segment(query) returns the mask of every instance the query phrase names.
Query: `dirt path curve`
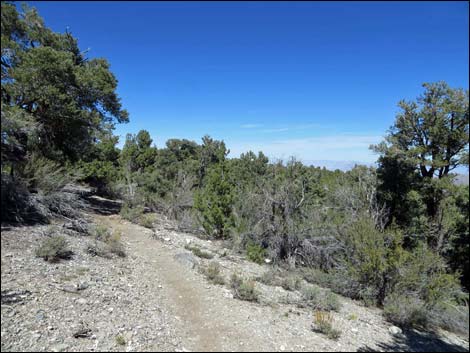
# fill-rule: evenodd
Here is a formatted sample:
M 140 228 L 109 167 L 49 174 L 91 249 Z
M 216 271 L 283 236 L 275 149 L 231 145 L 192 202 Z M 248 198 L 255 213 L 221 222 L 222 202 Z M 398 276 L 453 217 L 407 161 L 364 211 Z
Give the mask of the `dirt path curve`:
M 180 343 L 178 347 L 183 351 L 369 351 L 424 351 L 453 351 L 468 351 L 468 341 L 463 341 L 454 335 L 447 332 L 446 337 L 411 331 L 399 339 L 389 333 L 390 324 L 386 322 L 378 309 L 362 307 L 343 297 L 341 311 L 333 313 L 335 325 L 342 333 L 338 340 L 330 340 L 324 335 L 312 331 L 312 312 L 308 309 L 302 309 L 277 301 L 273 303 L 253 303 L 234 299 L 226 287 L 209 284 L 205 278 L 194 269 L 190 269 L 175 259 L 175 255 L 188 254 L 184 247 L 187 240 L 197 241 L 192 235 L 175 232 L 162 225 L 156 225 L 155 232 L 159 234 L 159 240 L 152 237 L 153 231 L 123 220 L 117 215 L 110 216 L 95 216 L 95 221 L 122 233 L 128 255 L 135 262 L 142 265 L 134 268 L 132 280 L 139 280 L 139 286 L 144 288 L 141 294 L 143 303 L 156 293 L 155 297 L 161 298 L 161 305 L 168 313 L 168 325 L 172 328 Z M 218 257 L 214 259 L 223 269 L 225 280 L 234 271 L 248 275 L 246 264 Z M 153 350 L 161 349 L 156 341 L 154 346 L 150 345 Z M 273 294 L 277 287 L 269 287 L 268 291 Z M 356 319 L 350 319 L 352 313 Z
M 126 222 L 119 221 L 119 218 L 111 217 L 97 216 L 99 222 L 123 233 L 123 241 L 127 243 L 129 254 L 148 264 L 148 271 L 141 272 L 141 280 L 147 284 L 150 293 L 154 291 L 162 291 L 168 308 L 175 315 L 175 323 L 182 334 L 183 347 L 192 351 L 257 351 L 270 348 L 268 342 L 262 342 L 250 332 L 246 331 L 241 327 L 235 327 L 234 322 L 245 319 L 232 310 L 231 317 L 222 317 L 218 313 L 227 312 L 228 300 L 233 304 L 233 299 L 229 299 L 222 296 L 214 296 L 209 287 L 199 280 L 194 273 L 174 259 L 174 253 L 167 248 L 162 243 L 151 238 L 142 227 Z

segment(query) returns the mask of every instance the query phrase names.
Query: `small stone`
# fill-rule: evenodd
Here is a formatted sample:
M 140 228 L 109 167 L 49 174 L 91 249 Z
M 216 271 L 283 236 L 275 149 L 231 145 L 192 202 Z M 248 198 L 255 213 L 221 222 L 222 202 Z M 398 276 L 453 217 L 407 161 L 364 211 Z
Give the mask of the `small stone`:
M 87 300 L 83 298 L 79 298 L 77 301 L 78 304 L 83 305 L 87 304 L 88 302 Z
M 111 307 L 109 309 L 108 307 L 108 312 L 111 313 L 112 313 L 114 309 Z
M 37 321 L 41 321 L 45 319 L 45 312 L 42 310 L 38 310 L 36 314 L 36 319 Z
M 166 237 L 165 236 L 164 241 L 169 242 L 171 239 L 172 238 Z
M 281 351 L 285 351 L 286 347 L 283 345 L 281 345 L 280 348 Z
M 78 284 L 77 287 L 78 290 L 84 290 L 88 288 L 89 286 L 89 284 L 85 282 L 82 282 Z
M 234 297 L 232 292 L 228 290 L 226 290 L 223 295 L 224 297 L 229 299 L 233 299 Z
M 271 259 L 266 259 L 268 258 L 264 259 L 264 262 L 267 264 L 271 263 Z
M 90 336 L 91 334 L 91 329 L 90 329 L 82 324 L 78 329 L 73 335 L 74 338 L 85 338 Z
M 391 326 L 390 328 L 389 326 L 389 331 L 391 335 L 397 336 L 401 335 L 402 331 L 399 327 L 395 326 Z

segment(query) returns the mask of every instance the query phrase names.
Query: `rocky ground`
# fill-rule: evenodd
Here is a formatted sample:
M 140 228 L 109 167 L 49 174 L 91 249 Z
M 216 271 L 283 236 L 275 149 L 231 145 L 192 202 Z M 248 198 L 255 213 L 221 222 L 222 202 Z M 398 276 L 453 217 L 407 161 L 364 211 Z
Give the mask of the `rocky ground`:
M 179 232 L 173 223 L 159 216 L 151 230 L 123 220 L 118 215 L 88 214 L 89 221 L 106 226 L 121 233 L 127 257 L 104 258 L 91 255 L 84 249 L 94 241 L 90 236 L 68 235 L 67 239 L 74 254 L 71 259 L 51 264 L 35 256 L 34 251 L 52 226 L 2 228 L 1 257 L 2 264 L 1 351 L 345 351 L 468 351 L 468 340 L 447 332 L 427 333 L 416 331 L 399 332 L 382 318 L 380 310 L 363 306 L 346 298 L 341 298 L 342 307 L 338 313 L 334 313 L 334 324 L 342 333 L 338 340 L 332 340 L 320 333 L 312 332 L 313 314 L 311 309 L 298 307 L 294 303 L 299 296 L 298 292 L 256 283 L 261 296 L 258 304 L 234 299 L 229 286 L 210 284 L 199 269 L 211 262 L 219 263 L 226 281 L 234 271 L 248 278 L 255 278 L 269 270 L 269 265 L 257 265 L 223 247 L 223 243 L 204 240 L 190 234 Z M 196 246 L 213 255 L 210 260 L 197 257 L 184 248 L 189 245 Z M 62 224 L 58 223 L 53 226 L 60 232 Z

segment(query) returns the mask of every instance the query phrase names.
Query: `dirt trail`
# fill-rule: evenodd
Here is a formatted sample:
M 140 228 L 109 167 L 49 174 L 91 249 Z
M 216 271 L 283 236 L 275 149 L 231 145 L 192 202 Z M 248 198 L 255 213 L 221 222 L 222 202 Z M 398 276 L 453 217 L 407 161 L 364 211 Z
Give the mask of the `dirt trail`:
M 192 351 L 257 351 L 269 348 L 268 342 L 260 342 L 258 337 L 254 337 L 253 333 L 240 327 L 235 327 L 233 322 L 247 320 L 233 310 L 230 317 L 224 317 L 217 314 L 227 310 L 227 300 L 233 306 L 233 299 L 221 297 L 215 297 L 208 287 L 197 278 L 194 272 L 185 267 L 174 258 L 174 253 L 144 232 L 142 227 L 126 222 L 119 222 L 117 218 L 98 216 L 99 222 L 123 233 L 123 241 L 127 243 L 129 247 L 128 252 L 148 264 L 148 270 L 141 273 L 141 279 L 147 283 L 150 287 L 148 292 L 161 291 L 176 319 L 176 323 L 183 334 L 183 347 Z M 240 305 L 248 305 L 244 303 Z
M 96 241 L 91 237 L 73 235 L 66 237 L 74 255 L 71 259 L 52 264 L 34 256 L 36 248 L 51 231 L 63 233 L 63 224 L 2 229 L 2 330 L 1 351 L 261 351 L 468 351 L 468 339 L 448 333 L 428 333 L 416 331 L 404 331 L 402 335 L 391 334 L 390 323 L 385 321 L 379 309 L 365 307 L 350 299 L 341 297 L 341 308 L 332 313 L 334 327 L 342 332 L 338 340 L 332 340 L 320 333 L 312 331 L 313 313 L 311 308 L 296 305 L 301 299 L 300 291 L 287 291 L 280 287 L 255 282 L 260 301 L 256 303 L 234 299 L 228 287 L 209 283 L 201 273 L 181 262 L 181 258 L 206 266 L 211 262 L 218 262 L 226 282 L 234 272 L 251 279 L 259 277 L 269 270 L 271 266 L 255 264 L 234 251 L 224 248 L 222 243 L 200 239 L 194 235 L 177 231 L 176 225 L 157 214 L 153 230 L 124 221 L 118 215 L 100 214 L 88 214 L 92 223 L 104 225 L 121 233 L 127 257 L 96 257 L 87 250 L 96 247 Z M 213 255 L 211 260 L 194 257 L 185 247 L 188 243 Z M 89 333 L 86 337 L 76 337 L 85 327 Z
M 342 308 L 335 316 L 335 324 L 343 333 L 338 341 L 331 340 L 320 334 L 311 331 L 312 314 L 309 310 L 278 302 L 274 304 L 268 302 L 263 304 L 234 300 L 229 290 L 224 287 L 209 284 L 196 270 L 188 268 L 175 259 L 175 255 L 189 253 L 183 248 L 186 241 L 192 241 L 207 249 L 217 252 L 217 245 L 202 241 L 192 235 L 174 232 L 159 224 L 153 231 L 123 220 L 118 216 L 96 216 L 96 221 L 121 232 L 129 255 L 146 266 L 139 266 L 137 278 L 145 283 L 147 296 L 160 290 L 159 295 L 163 301 L 161 305 L 168 309 L 174 320 L 171 324 L 180 338 L 182 350 L 200 351 L 421 351 L 423 347 L 427 351 L 468 351 L 468 341 L 463 341 L 453 334 L 446 337 L 426 334 L 415 331 L 410 331 L 398 338 L 389 333 L 390 324 L 386 322 L 378 309 L 366 308 L 346 298 L 342 298 Z M 242 259 L 219 257 L 215 260 L 225 269 L 224 274 L 227 280 L 230 273 L 242 271 L 246 275 L 254 276 L 252 265 Z M 163 241 L 151 237 L 154 232 L 163 236 Z M 273 294 L 281 288 L 269 287 L 268 292 Z M 359 318 L 355 320 L 350 320 L 351 312 Z M 266 268 L 257 266 L 262 273 Z

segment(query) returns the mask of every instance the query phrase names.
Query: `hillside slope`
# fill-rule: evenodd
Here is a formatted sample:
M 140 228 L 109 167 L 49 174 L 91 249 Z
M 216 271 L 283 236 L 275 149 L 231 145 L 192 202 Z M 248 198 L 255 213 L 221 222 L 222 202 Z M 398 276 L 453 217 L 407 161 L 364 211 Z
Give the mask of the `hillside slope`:
M 91 237 L 67 236 L 74 255 L 71 260 L 50 264 L 34 256 L 34 251 L 49 226 L 40 226 L 3 229 L 1 242 L 2 272 L 1 351 L 33 350 L 72 351 L 156 351 L 397 351 L 468 351 L 468 342 L 457 336 L 449 333 L 434 334 L 411 331 L 396 335 L 390 334 L 391 325 L 382 318 L 380 310 L 366 307 L 345 298 L 341 298 L 342 306 L 338 313 L 333 313 L 335 326 L 342 332 L 341 337 L 336 341 L 312 330 L 313 310 L 295 305 L 300 293 L 256 282 L 256 287 L 260 294 L 259 303 L 235 300 L 228 286 L 210 284 L 198 270 L 211 262 L 219 262 L 226 283 L 232 273 L 237 272 L 254 279 L 270 268 L 252 263 L 224 248 L 222 243 L 203 240 L 193 235 L 178 232 L 172 223 L 160 216 L 152 230 L 122 220 L 119 216 L 88 214 L 89 220 L 121 232 L 127 257 L 108 259 L 89 255 L 84 249 L 94 241 Z M 198 258 L 185 249 L 189 243 L 215 256 L 212 260 Z

